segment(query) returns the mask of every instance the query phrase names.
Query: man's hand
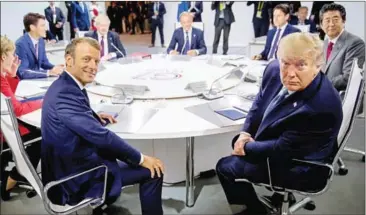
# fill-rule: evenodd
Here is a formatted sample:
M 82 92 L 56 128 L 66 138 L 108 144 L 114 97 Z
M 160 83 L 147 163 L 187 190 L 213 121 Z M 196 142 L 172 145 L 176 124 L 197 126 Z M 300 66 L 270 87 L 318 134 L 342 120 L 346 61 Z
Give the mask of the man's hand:
M 79 30 L 78 28 L 74 28 L 74 32 L 76 33 L 80 31 Z
M 157 16 L 159 15 L 159 12 L 155 11 L 154 15 L 155 13 L 155 16 Z
M 171 50 L 169 54 L 172 55 L 179 55 L 179 52 L 175 50 L 172 50 L 172 52 Z
M 164 169 L 164 164 L 158 159 L 154 157 L 146 156 L 148 155 L 143 155 L 144 157 L 144 161 L 141 165 L 141 166 L 146 168 L 150 170 L 151 174 L 151 178 L 153 178 L 155 177 L 155 173 L 157 174 L 159 178 L 160 178 L 162 174 L 163 174 L 165 170 Z
M 261 60 L 262 59 L 262 55 L 258 54 L 260 55 L 256 55 L 252 57 L 252 60 Z
M 314 21 L 315 15 L 311 15 L 310 18 L 311 21 Z
M 117 121 L 112 115 L 105 113 L 99 113 L 97 114 L 103 124 L 104 124 L 108 123 L 105 121 L 107 120 L 112 124 L 117 122 Z
M 197 54 L 196 50 L 189 50 L 188 52 L 187 50 L 187 55 L 192 56 L 197 56 Z
M 14 77 L 16 76 L 18 68 L 21 63 L 21 61 L 18 56 L 15 56 L 11 66 L 10 70 L 5 71 L 7 72 L 9 76 Z
M 237 141 L 236 141 L 234 145 L 234 149 L 232 153 L 232 155 L 245 156 L 245 154 L 244 147 L 246 143 L 254 141 L 254 139 L 252 137 L 248 136 L 244 136 L 240 135 L 240 136 Z
M 113 58 L 113 55 L 110 53 L 106 55 L 101 58 L 101 61 L 107 61 Z
M 49 75 L 52 76 L 58 76 L 62 73 L 64 69 L 64 65 L 60 64 L 61 65 L 57 65 L 52 68 L 49 72 Z

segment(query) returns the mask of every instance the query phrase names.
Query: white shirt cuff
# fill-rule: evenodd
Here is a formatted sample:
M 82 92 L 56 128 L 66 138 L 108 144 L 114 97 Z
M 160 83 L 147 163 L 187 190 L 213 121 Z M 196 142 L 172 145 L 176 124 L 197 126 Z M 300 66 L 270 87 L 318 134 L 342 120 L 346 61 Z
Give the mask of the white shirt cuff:
M 139 165 L 141 165 L 144 161 L 144 156 L 141 152 L 140 154 L 141 154 L 140 158 L 141 156 Z
M 250 137 L 251 137 L 251 134 L 247 132 L 241 131 L 240 134 L 246 135 Z
M 195 50 L 197 54 L 198 57 L 199 54 L 199 50 Z
M 51 71 L 49 70 L 47 70 L 46 74 L 48 78 L 50 76 L 49 72 Z
M 117 57 L 117 53 L 116 52 L 112 52 L 110 53 L 112 58 L 116 58 Z

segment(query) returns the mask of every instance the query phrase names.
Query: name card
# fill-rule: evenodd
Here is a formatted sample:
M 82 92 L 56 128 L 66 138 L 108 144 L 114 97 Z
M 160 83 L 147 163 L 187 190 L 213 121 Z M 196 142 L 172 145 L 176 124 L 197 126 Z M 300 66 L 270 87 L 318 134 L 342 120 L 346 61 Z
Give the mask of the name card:
M 114 86 L 122 89 L 123 89 L 123 90 L 126 94 L 137 95 L 144 95 L 145 92 L 150 90 L 149 89 L 148 86 L 142 85 L 127 85 L 123 84 L 125 85 L 116 85 Z
M 195 93 L 200 93 L 206 90 L 207 88 L 208 87 L 206 82 L 204 81 L 197 81 L 199 82 L 194 82 L 188 83 L 186 87 L 184 88 L 187 90 L 189 90 Z
M 190 61 L 192 57 L 191 57 L 187 55 L 168 55 L 170 60 L 173 61 Z

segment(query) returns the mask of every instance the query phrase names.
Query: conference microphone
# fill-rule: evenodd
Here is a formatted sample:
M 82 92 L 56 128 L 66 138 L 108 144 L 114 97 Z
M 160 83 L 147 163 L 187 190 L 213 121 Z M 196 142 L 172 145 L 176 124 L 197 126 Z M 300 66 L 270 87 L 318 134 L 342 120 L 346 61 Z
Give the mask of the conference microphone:
M 239 73 L 241 73 L 237 76 L 240 76 L 240 80 L 245 76 L 244 72 L 241 71 L 241 67 L 237 67 L 233 69 L 230 72 L 226 73 L 213 81 L 209 89 L 209 90 L 203 92 L 203 97 L 208 100 L 212 100 L 220 98 L 224 96 L 224 94 L 222 90 L 220 89 L 214 89 L 213 86 L 219 81 L 228 76 L 232 74 Z M 245 66 L 246 68 L 246 65 Z
M 94 83 L 96 86 L 100 86 L 107 87 L 120 90 L 122 94 L 116 94 L 112 95 L 111 100 L 112 104 L 128 104 L 132 103 L 134 99 L 132 95 L 130 95 L 126 94 L 122 87 L 119 87 L 107 85 L 102 84 L 95 81 Z
M 127 57 L 121 52 L 121 50 L 116 47 L 118 46 L 115 46 L 113 42 L 111 37 L 109 38 L 111 43 L 111 44 L 122 56 L 123 58 Z

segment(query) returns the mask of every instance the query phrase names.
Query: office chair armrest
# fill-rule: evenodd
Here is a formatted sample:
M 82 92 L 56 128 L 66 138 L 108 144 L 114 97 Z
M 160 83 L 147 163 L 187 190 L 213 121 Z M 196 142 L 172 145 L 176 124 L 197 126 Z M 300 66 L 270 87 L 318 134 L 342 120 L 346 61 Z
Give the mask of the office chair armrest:
M 27 146 L 33 143 L 42 139 L 42 137 L 37 137 L 37 138 L 30 140 L 22 144 L 25 146 Z M 10 151 L 10 148 L 8 148 L 4 150 L 3 151 L 1 146 L 1 150 L 0 154 L 4 153 L 5 152 Z M 2 145 L 2 142 L 1 143 Z

